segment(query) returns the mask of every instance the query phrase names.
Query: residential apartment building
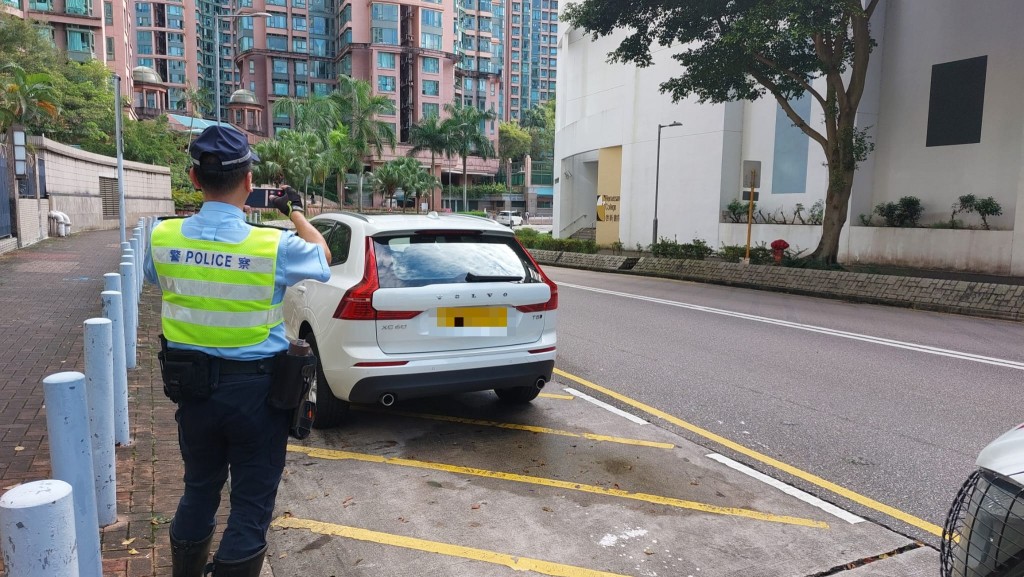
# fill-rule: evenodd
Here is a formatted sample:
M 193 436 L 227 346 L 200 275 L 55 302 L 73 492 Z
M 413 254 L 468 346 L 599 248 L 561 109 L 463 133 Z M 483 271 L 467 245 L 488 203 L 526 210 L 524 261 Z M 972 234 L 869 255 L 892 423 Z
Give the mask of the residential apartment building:
M 70 59 L 82 62 L 95 59 L 106 62 L 106 54 L 103 41 L 105 37 L 102 0 L 26 0 L 22 7 L 24 16 L 40 22 L 44 32 L 49 36 L 58 48 L 65 51 Z
M 150 95 L 134 105 L 143 117 L 153 116 L 163 109 L 184 110 L 183 94 L 187 88 L 199 85 L 199 69 L 193 64 L 199 60 L 196 33 L 196 11 L 176 0 L 134 1 L 132 28 L 129 36 L 134 46 L 134 66 L 146 67 L 155 71 L 167 88 L 167 103 L 154 102 Z
M 103 0 L 104 33 L 104 49 L 106 62 L 109 68 L 121 78 L 121 87 L 123 95 L 131 95 L 133 91 L 132 71 L 137 65 L 134 60 L 133 15 L 130 0 Z
M 513 121 L 521 119 L 524 111 L 554 98 L 556 87 L 558 24 L 558 0 L 511 0 L 507 12 L 508 41 L 505 47 L 506 60 L 509 64 L 504 73 L 504 84 L 508 93 L 508 105 L 503 119 Z
M 458 8 L 458 18 L 456 24 L 456 49 L 459 59 L 456 69 L 456 100 L 466 105 L 493 112 L 497 120 L 485 123 L 482 129 L 497 148 L 497 121 L 504 117 L 504 94 L 502 82 L 502 72 L 505 64 L 504 43 L 505 35 L 504 24 L 505 8 L 502 0 L 456 0 Z

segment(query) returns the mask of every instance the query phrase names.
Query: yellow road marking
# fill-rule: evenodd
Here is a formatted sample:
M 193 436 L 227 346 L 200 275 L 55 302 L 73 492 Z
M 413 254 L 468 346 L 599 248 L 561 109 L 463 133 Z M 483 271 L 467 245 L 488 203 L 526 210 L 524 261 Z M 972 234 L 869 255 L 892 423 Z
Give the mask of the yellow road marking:
M 335 536 L 456 557 L 508 567 L 516 571 L 530 571 L 555 577 L 627 577 L 622 575 L 524 557 L 510 555 L 486 550 L 403 536 L 346 526 L 296 518 L 287 516 L 279 518 L 271 524 L 276 527 L 299 529 L 305 529 L 317 534 Z
M 816 528 L 829 528 L 827 523 L 803 518 L 775 515 L 747 509 L 725 507 L 661 496 L 627 491 L 540 477 L 531 476 L 430 462 L 398 458 L 392 458 L 352 452 L 293 445 L 288 445 L 288 451 L 304 453 L 311 457 L 332 460 L 353 460 L 365 462 L 387 464 L 502 480 L 511 481 L 623 498 L 708 513 Z
M 857 503 L 895 518 L 937 536 L 941 536 L 943 530 L 938 526 L 920 518 L 860 494 L 813 474 L 746 447 L 738 443 L 682 420 L 665 412 L 606 388 L 556 368 L 554 372 L 581 385 L 609 396 L 635 408 L 692 432 L 744 455 L 835 493 Z
M 640 440 L 587 433 L 579 433 L 528 425 L 490 421 L 442 415 L 391 410 L 386 411 L 368 407 L 359 407 L 353 406 L 352 409 L 377 413 L 458 423 L 509 429 L 537 433 L 589 439 L 590 440 L 664 449 L 674 449 L 675 445 L 668 443 Z
M 571 395 L 566 395 L 550 393 L 540 393 L 538 396 L 542 398 L 556 399 L 563 400 L 573 400 L 575 397 Z

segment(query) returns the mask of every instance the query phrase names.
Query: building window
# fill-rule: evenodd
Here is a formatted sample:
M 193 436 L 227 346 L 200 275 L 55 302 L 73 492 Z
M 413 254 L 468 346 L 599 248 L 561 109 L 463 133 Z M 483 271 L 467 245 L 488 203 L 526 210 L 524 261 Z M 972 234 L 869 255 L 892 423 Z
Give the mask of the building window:
M 287 60 L 283 59 L 278 59 L 276 58 L 272 60 L 272 69 L 274 74 L 287 75 L 288 73 L 288 65 Z
M 340 59 L 339 64 L 339 73 L 347 76 L 351 76 L 352 70 L 352 54 L 346 54 Z M 320 77 L 318 73 L 318 77 L 325 78 L 325 76 L 321 76 Z
M 312 47 L 310 54 L 314 56 L 327 56 L 329 44 L 327 40 L 323 39 L 313 38 L 310 42 Z M 350 42 L 351 32 L 349 29 L 347 38 Z M 344 35 L 342 38 L 343 42 L 347 39 Z M 343 43 L 342 45 L 343 49 L 347 44 Z
M 395 92 L 396 79 L 394 76 L 384 75 L 380 75 L 378 78 L 378 92 Z
M 421 23 L 423 26 L 437 28 L 442 28 L 443 26 L 442 12 L 437 10 L 423 9 L 421 12 Z
M 325 35 L 328 33 L 327 26 L 327 19 L 323 17 L 318 16 L 314 16 L 312 19 L 312 27 L 311 32 L 314 34 Z
M 282 29 L 287 28 L 287 14 L 272 12 L 270 17 L 266 18 L 266 24 L 267 28 L 273 28 Z
M 307 21 L 305 16 L 292 15 L 292 29 L 296 31 L 307 31 Z
M 308 49 L 308 41 L 304 38 L 293 38 L 292 48 L 293 52 L 302 53 L 307 53 Z
M 105 24 L 109 26 L 113 24 L 113 8 L 111 2 L 104 2 L 104 16 Z
M 424 80 L 422 83 L 422 94 L 426 96 L 439 96 L 439 81 L 431 80 Z
M 287 4 L 287 0 L 266 0 L 266 5 L 282 6 L 286 6 Z
M 111 37 L 106 37 L 105 39 L 106 53 L 107 59 L 110 60 L 114 59 L 114 39 Z
M 331 89 L 329 84 L 323 83 L 313 83 L 313 93 L 319 95 L 325 95 L 329 94 Z
M 394 28 L 371 27 L 371 42 L 377 44 L 394 45 L 398 45 L 398 30 Z
M 297 78 L 303 78 L 307 77 L 307 62 L 303 61 L 295 61 L 294 64 L 294 73 Z
M 243 36 L 239 38 L 239 47 L 240 51 L 244 52 L 250 50 L 254 48 L 254 41 L 253 37 Z
M 442 34 L 421 33 L 421 47 L 427 49 L 440 50 L 442 46 Z
M 148 31 L 143 32 L 137 32 L 136 36 L 136 52 L 139 54 L 153 54 L 153 33 Z M 70 43 L 69 45 L 69 50 L 71 50 Z
M 303 83 L 297 83 L 295 87 L 295 96 L 303 98 L 308 96 L 308 88 L 307 84 Z
M 168 19 L 166 27 L 178 30 L 184 30 L 183 6 L 167 5 L 167 15 Z
M 397 22 L 399 14 L 399 6 L 391 4 L 373 3 L 372 6 L 372 20 Z
M 91 0 L 66 0 L 65 5 L 65 13 L 71 15 L 88 16 L 92 16 L 92 4 Z
M 276 51 L 288 51 L 287 36 L 274 35 L 269 34 L 266 36 L 268 49 Z
M 439 58 L 431 57 L 424 57 L 422 60 L 422 68 L 423 72 L 430 73 L 439 73 L 440 69 L 440 62 Z
M 422 106 L 422 118 L 436 117 L 440 117 L 440 105 L 437 103 L 423 103 Z
M 152 27 L 151 6 L 149 3 L 140 2 L 136 4 L 136 22 L 138 26 L 147 27 Z
M 346 4 L 342 10 L 340 16 L 340 25 L 343 26 L 347 23 L 351 21 L 352 17 L 352 8 L 350 4 Z
M 275 81 L 273 84 L 273 94 L 277 96 L 287 96 L 289 92 L 289 83 L 285 82 Z
M 984 104 L 987 75 L 987 55 L 974 58 L 937 64 L 932 67 L 927 126 L 926 143 L 928 147 L 981 143 Z
M 377 64 L 378 68 L 391 70 L 395 69 L 396 63 L 396 56 L 394 53 L 382 52 L 377 53 Z

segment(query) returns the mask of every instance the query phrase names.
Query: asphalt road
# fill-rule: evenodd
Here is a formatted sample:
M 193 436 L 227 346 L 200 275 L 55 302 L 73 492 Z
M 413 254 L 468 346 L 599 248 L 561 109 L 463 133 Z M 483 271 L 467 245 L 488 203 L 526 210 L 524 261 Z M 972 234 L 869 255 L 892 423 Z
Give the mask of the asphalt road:
M 544 267 L 559 286 L 559 369 L 641 402 L 876 501 L 940 526 L 957 489 L 971 469 L 978 452 L 997 436 L 1024 420 L 1024 324 L 1005 322 L 667 280 Z M 665 421 L 647 416 L 653 422 L 864 517 L 935 545 L 939 539 L 925 530 L 735 452 Z

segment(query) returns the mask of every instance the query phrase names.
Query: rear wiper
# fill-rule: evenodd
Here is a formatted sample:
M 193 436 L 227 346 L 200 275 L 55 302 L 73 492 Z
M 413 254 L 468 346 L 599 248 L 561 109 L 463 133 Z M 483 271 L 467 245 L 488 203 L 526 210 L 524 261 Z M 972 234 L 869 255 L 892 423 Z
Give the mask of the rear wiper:
M 465 281 L 473 283 L 476 282 L 510 282 L 523 280 L 523 277 L 519 276 L 484 275 L 477 275 L 471 272 L 466 275 Z

